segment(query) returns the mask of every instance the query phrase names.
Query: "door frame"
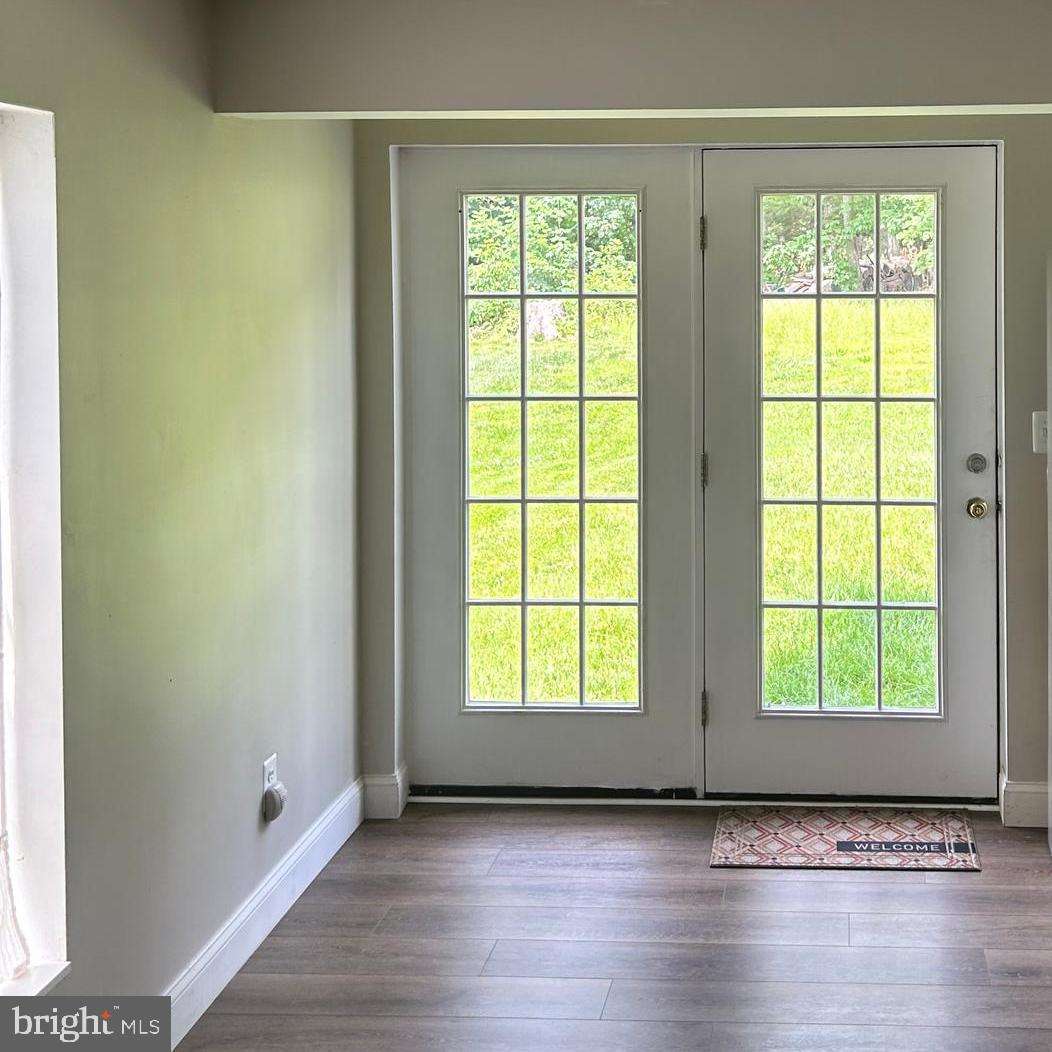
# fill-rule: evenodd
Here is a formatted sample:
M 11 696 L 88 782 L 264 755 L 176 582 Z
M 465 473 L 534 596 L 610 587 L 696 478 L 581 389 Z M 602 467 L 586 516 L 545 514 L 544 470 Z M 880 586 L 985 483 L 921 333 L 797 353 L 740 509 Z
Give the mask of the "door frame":
M 996 527 L 997 609 L 996 681 L 997 685 L 995 764 L 1003 770 L 1004 762 L 1007 688 L 1005 654 L 1006 620 L 1005 503 L 1003 460 L 1005 441 L 1004 311 L 1004 141 L 996 138 L 956 139 L 762 142 L 608 143 L 606 149 L 660 149 L 672 146 L 687 147 L 691 152 L 694 210 L 691 218 L 696 234 L 703 216 L 704 154 L 727 150 L 807 150 L 983 146 L 995 149 L 995 386 L 996 453 L 993 465 L 998 514 Z M 407 443 L 408 420 L 404 410 L 406 350 L 403 325 L 405 260 L 400 246 L 402 221 L 399 194 L 400 155 L 407 150 L 436 148 L 495 149 L 497 144 L 453 143 L 437 146 L 407 143 L 390 147 L 394 380 L 394 412 L 396 492 L 405 493 L 404 451 Z M 691 574 L 694 593 L 694 660 L 696 717 L 693 743 L 695 800 L 676 798 L 678 804 L 703 804 L 723 799 L 720 795 L 705 791 L 705 731 L 703 689 L 705 681 L 705 491 L 701 485 L 695 486 L 694 531 Z M 692 255 L 693 329 L 695 458 L 700 469 L 704 423 L 705 318 L 704 313 L 705 253 L 700 250 Z M 395 561 L 398 567 L 397 621 L 403 622 L 404 601 L 401 596 L 405 570 L 406 503 L 402 498 L 395 509 Z M 606 795 L 630 802 L 634 796 L 644 802 L 655 794 L 622 790 L 599 794 L 582 786 L 581 797 L 599 799 Z M 542 787 L 512 792 L 508 796 L 543 799 L 572 796 L 572 791 L 552 791 Z M 403 640 L 395 655 L 395 676 L 401 683 L 405 681 L 407 641 Z M 583 143 L 550 147 L 569 151 L 596 146 Z M 539 143 L 518 143 L 513 145 L 527 149 L 543 145 Z M 494 787 L 478 787 L 487 790 L 482 799 L 492 795 Z M 444 794 L 447 799 L 456 799 L 458 794 Z M 778 801 L 786 796 L 763 796 Z

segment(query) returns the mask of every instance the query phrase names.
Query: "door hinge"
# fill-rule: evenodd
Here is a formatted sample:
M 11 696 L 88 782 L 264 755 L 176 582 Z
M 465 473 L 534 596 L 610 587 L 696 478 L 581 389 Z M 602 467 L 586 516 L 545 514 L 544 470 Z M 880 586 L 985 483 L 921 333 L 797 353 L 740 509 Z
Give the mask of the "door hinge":
M 709 478 L 709 470 L 708 455 L 706 451 L 699 454 L 699 482 L 701 487 L 704 488 L 707 486 Z
M 706 216 L 699 216 L 699 251 L 705 251 L 707 244 Z
M 699 704 L 699 720 L 702 727 L 706 726 L 708 717 L 708 694 L 707 690 L 703 689 L 700 695 Z

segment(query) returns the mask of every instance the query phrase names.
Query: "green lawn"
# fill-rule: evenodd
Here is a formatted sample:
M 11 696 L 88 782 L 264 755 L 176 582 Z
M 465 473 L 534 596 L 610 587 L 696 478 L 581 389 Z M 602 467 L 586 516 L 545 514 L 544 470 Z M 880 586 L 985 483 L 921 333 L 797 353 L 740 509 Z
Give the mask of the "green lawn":
M 526 587 L 529 598 L 577 601 L 581 528 L 585 538 L 585 597 L 598 600 L 635 600 L 638 574 L 636 505 L 627 503 L 586 504 L 583 525 L 576 504 L 531 504 L 526 529 Z M 822 414 L 822 493 L 828 499 L 873 499 L 876 495 L 876 414 L 872 403 L 825 402 Z M 767 498 L 815 497 L 818 491 L 817 416 L 813 402 L 768 402 L 763 419 L 763 486 Z M 824 600 L 873 604 L 876 598 L 876 515 L 873 507 L 835 504 L 822 509 Z M 823 619 L 825 704 L 832 707 L 864 708 L 876 706 L 876 614 L 869 609 L 825 610 Z M 764 690 L 768 705 L 813 707 L 817 693 L 817 611 L 768 609 L 764 618 Z M 764 513 L 764 596 L 770 600 L 813 602 L 818 596 L 817 518 L 814 507 L 772 505 Z M 883 686 L 885 707 L 930 708 L 936 706 L 934 612 L 906 610 L 883 614 Z M 882 302 L 881 393 L 886 396 L 935 394 L 934 307 L 930 300 Z M 931 403 L 882 403 L 882 497 L 934 499 L 935 423 Z M 888 507 L 880 519 L 885 603 L 935 601 L 935 517 L 931 507 Z M 579 424 L 577 401 L 529 402 L 526 425 L 526 492 L 532 498 L 577 497 Z M 590 607 L 584 624 L 586 700 L 636 704 L 638 627 L 635 607 Z M 530 607 L 526 629 L 529 702 L 577 703 L 580 630 L 576 606 Z M 587 403 L 584 424 L 585 497 L 635 497 L 637 488 L 635 401 Z M 815 395 L 816 383 L 814 301 L 770 300 L 763 312 L 763 384 L 767 395 Z M 823 393 L 862 397 L 874 394 L 874 304 L 870 300 L 823 300 Z M 576 397 L 579 373 L 577 300 L 534 301 L 527 306 L 527 394 Z M 474 497 L 520 496 L 520 410 L 517 402 L 473 402 L 468 414 L 469 488 Z M 634 300 L 585 301 L 584 389 L 586 394 L 636 394 L 636 337 Z M 471 599 L 521 599 L 520 506 L 476 503 L 469 517 Z M 474 301 L 469 308 L 468 385 L 473 395 L 518 395 L 520 338 L 517 300 Z M 520 700 L 520 609 L 509 607 L 473 607 L 469 623 L 470 695 L 474 700 Z
M 872 500 L 876 494 L 876 411 L 872 402 L 824 402 L 821 415 L 822 445 L 821 489 L 825 500 Z M 821 511 L 823 598 L 826 602 L 873 603 L 877 596 L 875 508 L 863 505 L 831 504 Z M 884 499 L 935 499 L 935 418 L 931 403 L 884 402 L 880 412 L 881 454 L 880 491 Z M 871 610 L 827 609 L 822 613 L 824 702 L 827 707 L 862 709 L 876 707 L 876 616 Z M 936 598 L 936 526 L 933 508 L 886 506 L 881 513 L 882 597 L 885 603 L 933 603 Z M 819 483 L 816 451 L 818 415 L 812 402 L 766 402 L 763 415 L 763 489 L 768 499 L 815 498 Z M 764 694 L 768 705 L 811 708 L 816 702 L 819 671 L 817 657 L 818 611 L 768 608 L 764 616 Z M 935 658 L 936 622 L 934 611 L 901 610 L 883 614 L 883 706 L 930 710 L 937 705 Z M 770 505 L 764 510 L 764 598 L 773 601 L 812 602 L 818 597 L 817 512 L 812 506 Z M 935 390 L 934 305 L 930 300 L 883 300 L 880 393 L 885 396 L 932 396 Z M 822 390 L 824 395 L 870 397 L 875 391 L 875 306 L 872 300 L 825 300 L 822 305 Z M 767 396 L 815 395 L 817 382 L 814 301 L 766 300 L 763 312 L 763 388 Z
M 585 697 L 590 703 L 637 704 L 638 618 L 636 607 L 588 607 L 583 628 L 579 625 L 580 531 L 584 530 L 584 594 L 588 600 L 635 601 L 638 587 L 638 514 L 635 502 L 585 503 L 583 525 L 578 504 L 530 503 L 526 525 L 526 592 L 531 599 L 568 602 L 576 605 L 530 607 L 526 629 L 529 703 L 578 704 L 580 632 L 584 631 Z M 584 368 L 579 370 L 577 300 L 531 300 L 527 307 L 526 387 L 528 394 L 568 399 L 529 402 L 526 419 L 526 493 L 532 498 L 575 498 L 580 494 L 578 372 L 582 371 L 586 394 L 634 398 L 637 388 L 636 301 L 627 299 L 586 300 Z M 584 489 L 587 497 L 634 498 L 638 490 L 636 401 L 586 402 L 584 423 Z M 520 505 L 472 504 L 469 516 L 469 590 L 472 599 L 520 599 L 522 572 Z M 469 491 L 476 497 L 519 497 L 521 445 L 519 402 L 472 403 L 468 413 Z M 469 616 L 469 690 L 473 700 L 511 701 L 520 700 L 521 624 L 519 607 L 475 607 Z M 520 338 L 517 300 L 486 300 L 469 306 L 468 384 L 472 395 L 519 394 Z

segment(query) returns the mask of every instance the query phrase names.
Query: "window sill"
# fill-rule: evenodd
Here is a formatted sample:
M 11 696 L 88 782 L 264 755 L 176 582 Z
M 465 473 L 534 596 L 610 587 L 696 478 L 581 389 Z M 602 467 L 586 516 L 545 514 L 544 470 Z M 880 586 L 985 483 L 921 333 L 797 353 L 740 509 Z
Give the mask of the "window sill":
M 11 997 L 39 996 L 48 992 L 61 980 L 70 973 L 70 962 L 46 962 L 31 967 L 22 975 L 15 979 L 0 983 L 0 996 Z

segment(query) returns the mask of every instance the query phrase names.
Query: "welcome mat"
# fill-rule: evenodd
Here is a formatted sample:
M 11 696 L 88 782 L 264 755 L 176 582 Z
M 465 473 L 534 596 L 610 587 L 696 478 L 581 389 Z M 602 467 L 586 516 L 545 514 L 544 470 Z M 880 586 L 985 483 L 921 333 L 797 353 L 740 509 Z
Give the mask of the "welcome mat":
M 719 812 L 710 862 L 711 867 L 905 869 L 980 871 L 981 866 L 970 821 L 965 812 L 887 808 L 764 807 L 724 807 Z

